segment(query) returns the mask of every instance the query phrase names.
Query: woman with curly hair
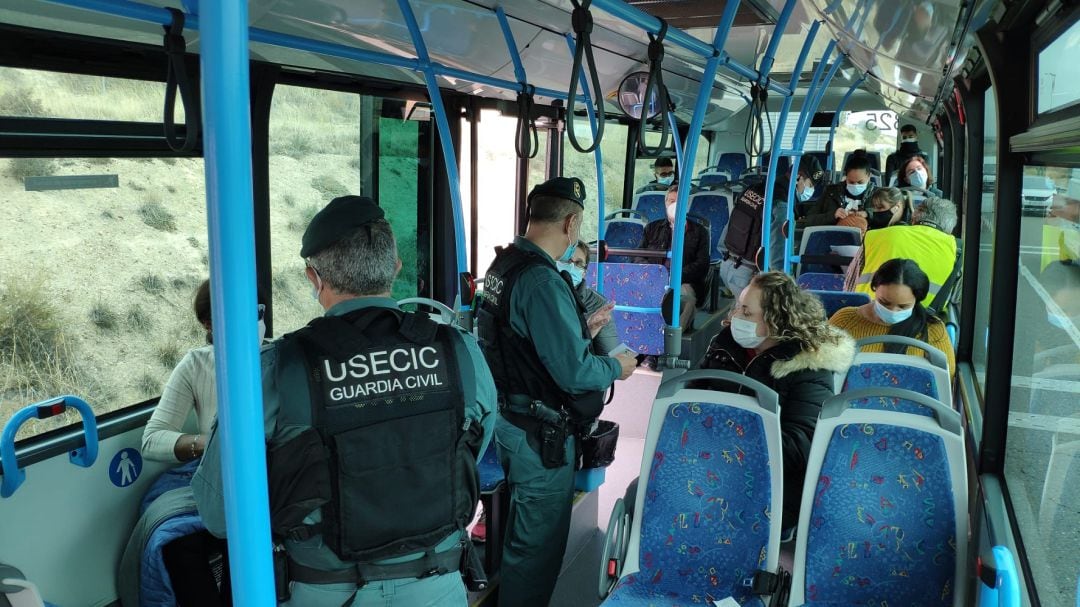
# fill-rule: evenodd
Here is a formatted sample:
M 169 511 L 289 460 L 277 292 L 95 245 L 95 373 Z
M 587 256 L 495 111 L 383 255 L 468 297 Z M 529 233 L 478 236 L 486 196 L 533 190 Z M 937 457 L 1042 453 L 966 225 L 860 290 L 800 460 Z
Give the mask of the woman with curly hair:
M 833 374 L 846 374 L 855 354 L 854 341 L 844 332 L 826 323 L 823 306 L 815 296 L 800 289 L 792 278 L 780 272 L 768 272 L 757 275 L 739 296 L 726 327 L 712 341 L 699 368 L 737 372 L 762 383 L 778 392 L 781 416 L 784 491 L 782 525 L 786 530 L 797 523 L 807 460 L 816 423 L 823 402 L 834 394 Z M 713 385 L 709 388 L 743 392 L 732 385 Z

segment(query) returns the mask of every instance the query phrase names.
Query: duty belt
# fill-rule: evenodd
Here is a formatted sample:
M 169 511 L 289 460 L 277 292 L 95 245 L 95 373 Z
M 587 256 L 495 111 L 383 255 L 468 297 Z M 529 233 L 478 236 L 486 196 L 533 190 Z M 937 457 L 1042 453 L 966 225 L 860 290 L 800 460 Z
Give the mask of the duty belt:
M 559 426 L 568 426 L 568 420 L 565 414 L 547 405 L 541 401 L 532 399 L 524 395 L 499 396 L 499 412 L 511 423 L 527 431 L 532 431 L 541 423 Z
M 394 579 L 423 578 L 462 570 L 463 547 L 460 543 L 446 552 L 429 552 L 419 559 L 400 563 L 390 564 L 356 563 L 345 569 L 330 571 L 320 570 L 299 564 L 290 557 L 288 561 L 288 576 L 290 581 L 309 584 L 351 583 L 361 587 L 370 582 Z

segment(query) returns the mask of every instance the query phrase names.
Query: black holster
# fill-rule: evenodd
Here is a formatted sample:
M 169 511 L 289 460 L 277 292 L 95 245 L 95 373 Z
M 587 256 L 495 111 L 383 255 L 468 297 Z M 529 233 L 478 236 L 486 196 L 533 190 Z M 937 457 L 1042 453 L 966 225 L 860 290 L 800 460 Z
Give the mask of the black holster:
M 540 453 L 541 461 L 545 468 L 551 469 L 560 468 L 567 464 L 566 451 L 566 443 L 568 436 L 568 429 L 566 424 L 557 425 L 540 422 Z
M 273 552 L 273 564 L 276 599 L 279 604 L 288 601 L 291 597 L 289 585 L 288 560 L 287 554 L 283 545 L 279 544 L 275 544 Z

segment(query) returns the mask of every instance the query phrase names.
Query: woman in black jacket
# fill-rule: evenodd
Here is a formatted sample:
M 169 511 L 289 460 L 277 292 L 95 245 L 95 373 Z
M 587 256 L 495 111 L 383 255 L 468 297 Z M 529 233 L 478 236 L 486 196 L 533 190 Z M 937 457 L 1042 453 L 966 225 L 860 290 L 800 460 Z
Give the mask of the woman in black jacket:
M 822 195 L 806 212 L 805 216 L 798 221 L 799 227 L 834 225 L 851 215 L 867 216 L 866 205 L 872 195 L 874 188 L 870 181 L 871 171 L 869 158 L 864 150 L 856 150 L 849 158 L 844 170 L 844 180 L 826 187 Z
M 779 393 L 784 479 L 782 527 L 787 530 L 797 523 L 808 456 L 816 422 L 824 401 L 834 395 L 834 374 L 846 374 L 855 355 L 855 344 L 851 337 L 827 323 L 822 305 L 815 296 L 800 289 L 790 277 L 780 272 L 768 272 L 757 275 L 739 297 L 726 328 L 713 339 L 699 367 L 736 372 L 762 383 Z M 710 388 L 731 391 L 747 391 L 729 384 L 721 386 L 713 384 Z

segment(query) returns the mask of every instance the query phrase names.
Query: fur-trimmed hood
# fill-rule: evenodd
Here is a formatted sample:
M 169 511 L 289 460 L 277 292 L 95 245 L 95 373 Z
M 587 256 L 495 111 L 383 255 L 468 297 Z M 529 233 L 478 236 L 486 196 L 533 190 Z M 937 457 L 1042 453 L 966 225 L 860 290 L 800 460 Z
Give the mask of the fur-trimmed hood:
M 856 350 L 855 341 L 844 331 L 835 327 L 829 326 L 829 333 L 835 337 L 838 343 L 825 342 L 815 351 L 800 351 L 788 359 L 778 359 L 773 362 L 770 372 L 774 378 L 780 379 L 797 372 L 809 370 L 822 370 L 834 373 L 846 373 L 853 361 Z

